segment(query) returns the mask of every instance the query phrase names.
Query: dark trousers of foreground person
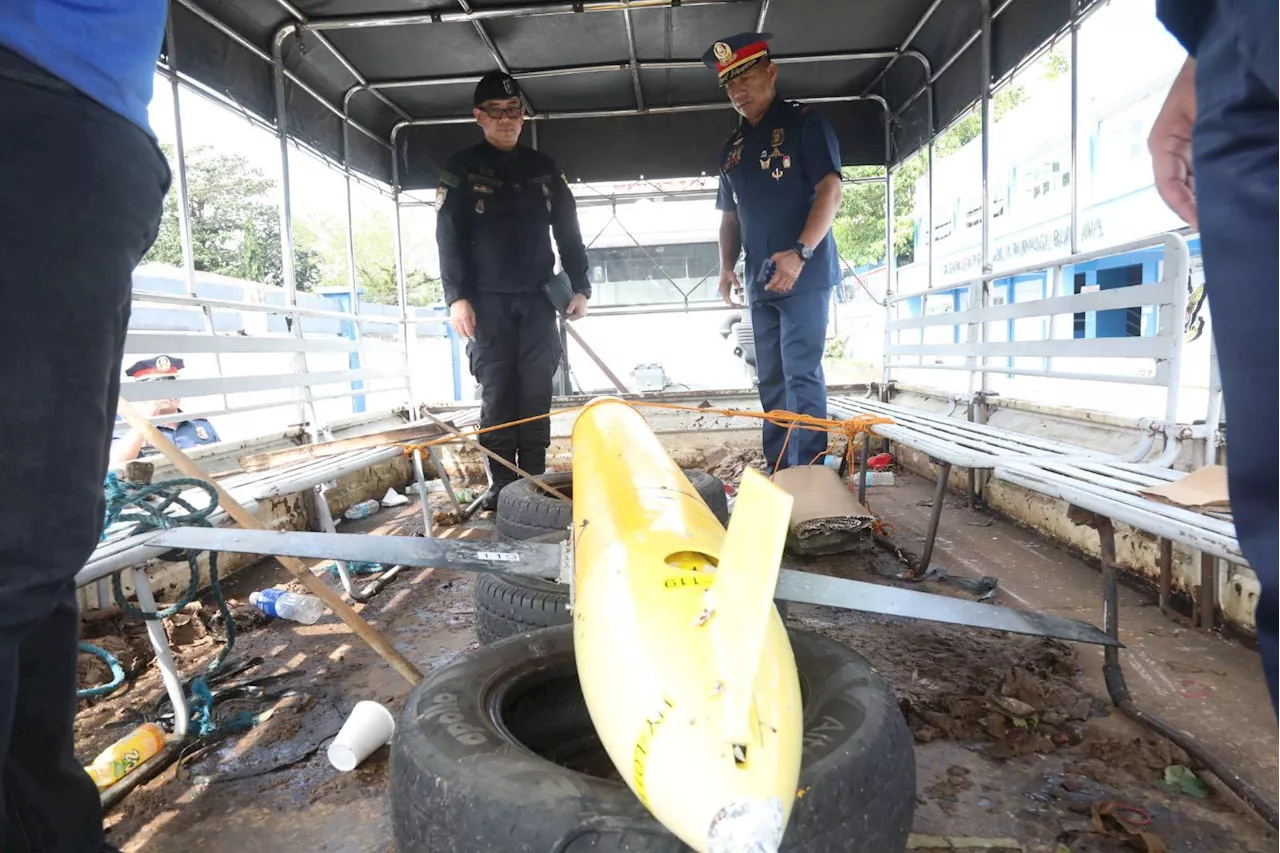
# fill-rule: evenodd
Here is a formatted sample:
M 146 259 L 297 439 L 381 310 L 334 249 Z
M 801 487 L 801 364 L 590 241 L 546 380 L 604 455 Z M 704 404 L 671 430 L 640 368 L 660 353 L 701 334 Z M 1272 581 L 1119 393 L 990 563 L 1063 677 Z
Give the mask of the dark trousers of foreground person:
M 103 483 L 116 408 L 121 360 L 129 314 L 132 272 L 156 236 L 170 170 L 154 141 L 140 128 L 16 55 L 0 47 L 0 302 L 0 471 L 6 484 L 0 490 L 0 805 L 0 849 L 6 853 L 98 853 L 103 844 L 100 796 L 72 750 L 79 618 L 73 580 L 100 538 L 104 509 Z
M 540 475 L 546 471 L 546 456 L 551 436 L 550 420 L 544 416 L 550 411 L 555 370 L 562 354 L 553 305 L 543 293 L 499 293 L 480 291 L 474 300 L 477 321 L 474 337 L 468 345 L 471 372 L 481 387 L 481 428 L 488 428 L 529 418 L 540 419 L 483 434 L 478 438 L 482 446 L 533 475 Z M 517 474 L 490 459 L 489 468 L 494 487 L 500 489 L 515 481 Z
M 1277 700 L 1277 647 L 1278 489 L 1277 386 L 1279 382 L 1277 321 L 1280 275 L 1278 270 L 1277 135 L 1277 43 L 1275 5 L 1271 6 L 1269 27 L 1249 27 L 1217 11 L 1197 50 L 1197 118 L 1193 138 L 1195 185 L 1209 304 L 1223 387 L 1231 505 L 1242 549 L 1263 588 L 1257 607 L 1257 629 L 1263 665 L 1274 706 Z

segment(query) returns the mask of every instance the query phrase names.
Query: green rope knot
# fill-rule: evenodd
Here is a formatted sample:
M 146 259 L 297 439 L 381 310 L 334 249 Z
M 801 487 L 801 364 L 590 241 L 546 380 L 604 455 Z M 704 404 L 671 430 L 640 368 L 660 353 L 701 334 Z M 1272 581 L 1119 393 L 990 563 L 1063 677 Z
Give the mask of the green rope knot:
M 104 482 L 106 505 L 102 538 L 112 525 L 133 522 L 126 536 L 185 526 L 211 527 L 210 517 L 218 507 L 218 490 L 208 482 L 192 478 L 178 478 L 145 485 L 122 481 L 110 471 Z M 112 576 L 113 595 L 125 616 L 147 620 L 162 619 L 176 614 L 197 597 L 200 579 L 199 558 L 201 551 L 188 549 L 185 553 L 189 569 L 188 587 L 176 603 L 154 612 L 146 612 L 133 605 L 125 596 L 120 572 Z M 236 626 L 222 593 L 218 569 L 218 552 L 209 552 L 208 562 L 211 591 L 226 626 L 227 638 L 224 647 L 205 669 L 210 674 L 222 666 L 235 644 Z M 103 659 L 111 668 L 114 680 L 109 684 L 77 691 L 77 697 L 108 695 L 124 682 L 123 668 L 109 652 L 89 644 L 81 644 L 80 649 Z M 215 725 L 207 704 L 202 704 L 199 689 L 205 682 L 198 677 L 193 683 L 192 703 L 198 725 L 202 728 Z M 183 490 L 196 487 L 208 494 L 207 506 L 198 509 L 182 496 Z

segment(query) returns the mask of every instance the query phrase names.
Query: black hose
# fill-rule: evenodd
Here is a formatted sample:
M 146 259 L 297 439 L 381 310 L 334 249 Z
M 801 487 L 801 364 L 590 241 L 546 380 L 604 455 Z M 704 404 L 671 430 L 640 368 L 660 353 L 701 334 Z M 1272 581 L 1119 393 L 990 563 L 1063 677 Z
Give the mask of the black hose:
M 1139 708 L 1130 695 L 1119 659 L 1119 647 L 1109 646 L 1104 648 L 1104 679 L 1110 699 L 1124 714 L 1177 745 L 1195 761 L 1210 771 L 1265 820 L 1274 829 L 1280 828 L 1280 815 L 1275 804 L 1261 790 L 1242 778 L 1223 761 L 1191 736 Z M 1118 641 L 1118 588 L 1114 531 L 1110 518 L 1094 515 L 1091 521 L 1098 531 L 1101 545 L 1104 607 L 1104 632 Z

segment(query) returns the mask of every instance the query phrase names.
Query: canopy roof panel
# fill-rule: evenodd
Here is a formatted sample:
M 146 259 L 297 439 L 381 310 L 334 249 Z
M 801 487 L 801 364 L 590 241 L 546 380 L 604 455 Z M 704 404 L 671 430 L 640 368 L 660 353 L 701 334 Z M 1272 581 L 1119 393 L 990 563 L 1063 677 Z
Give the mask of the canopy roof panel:
M 991 12 L 991 81 L 1000 79 L 1071 22 L 1073 3 L 1086 8 L 1096 0 L 587 0 L 250 0 L 172 0 L 173 44 L 165 47 L 172 67 L 271 122 L 284 120 L 288 134 L 376 179 L 415 189 L 434 188 L 442 164 L 451 154 L 481 138 L 470 116 L 471 92 L 480 75 L 502 67 L 520 78 L 532 119 L 526 123 L 525 142 L 549 153 L 572 180 L 603 181 L 715 174 L 720 146 L 738 121 L 700 56 L 716 39 L 759 28 L 772 33 L 781 96 L 816 102 L 837 128 L 845 165 L 896 165 L 969 107 L 982 93 L 983 20 Z M 398 154 L 393 175 L 392 145 Z

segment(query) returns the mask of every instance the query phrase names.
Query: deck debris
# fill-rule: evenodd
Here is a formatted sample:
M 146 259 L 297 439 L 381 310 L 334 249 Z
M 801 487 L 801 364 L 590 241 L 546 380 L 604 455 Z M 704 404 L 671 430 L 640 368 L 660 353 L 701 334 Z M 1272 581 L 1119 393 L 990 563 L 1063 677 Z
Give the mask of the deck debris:
M 931 852 L 936 851 L 1015 851 L 1025 853 L 1025 848 L 1017 839 L 1007 838 L 989 838 L 957 836 L 953 837 L 913 834 L 908 839 L 907 850 Z
M 1115 801 L 1101 803 L 1095 803 L 1092 810 L 1093 823 L 1096 832 L 1114 838 L 1124 840 L 1133 848 L 1144 853 L 1168 853 L 1168 849 L 1161 839 L 1145 829 L 1150 823 L 1150 818 L 1143 810 Z
M 735 450 L 726 446 L 721 446 L 704 452 L 704 463 L 706 471 L 721 480 L 735 486 L 740 483 L 743 471 L 748 468 L 754 468 L 763 473 L 769 473 L 762 451 L 754 449 Z

